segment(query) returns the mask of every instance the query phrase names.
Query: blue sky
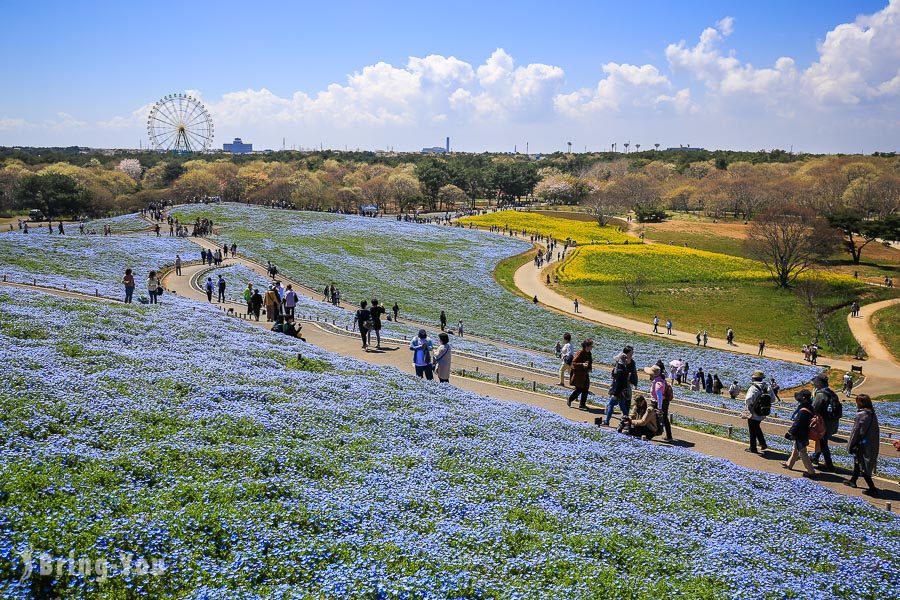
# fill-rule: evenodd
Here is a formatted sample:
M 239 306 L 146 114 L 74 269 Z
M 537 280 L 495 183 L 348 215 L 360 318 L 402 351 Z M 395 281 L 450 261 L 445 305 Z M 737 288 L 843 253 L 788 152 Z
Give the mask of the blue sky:
M 449 134 L 459 150 L 503 150 L 529 142 L 532 150 L 554 150 L 571 138 L 576 148 L 599 148 L 628 139 L 733 148 L 788 147 L 816 151 L 896 150 L 900 96 L 900 20 L 898 2 L 630 2 L 273 3 L 269 2 L 26 2 L 14 0 L 2 4 L 0 79 L 6 92 L 0 96 L 0 145 L 72 144 L 133 147 L 145 135 L 142 124 L 147 105 L 168 92 L 191 90 L 209 106 L 216 124 L 217 144 L 239 135 L 261 147 L 279 147 L 284 136 L 288 145 L 413 149 L 439 143 Z M 409 58 L 439 57 L 414 67 Z

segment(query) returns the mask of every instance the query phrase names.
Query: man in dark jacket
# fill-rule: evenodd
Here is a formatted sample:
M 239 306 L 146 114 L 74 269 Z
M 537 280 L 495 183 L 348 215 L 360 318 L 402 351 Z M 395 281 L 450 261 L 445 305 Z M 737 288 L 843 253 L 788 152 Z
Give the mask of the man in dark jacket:
M 832 409 L 834 403 L 841 404 L 835 392 L 830 389 L 827 375 L 820 373 L 813 378 L 812 383 L 815 389 L 815 394 L 812 401 L 813 412 L 821 416 L 825 424 L 825 436 L 816 444 L 816 450 L 810 458 L 819 470 L 828 471 L 834 470 L 830 449 L 828 444 L 830 437 L 838 431 L 839 419 L 834 413 Z M 824 457 L 825 466 L 819 467 L 820 457 Z
M 627 345 L 618 357 L 612 371 L 612 378 L 607 406 L 605 424 L 609 426 L 615 406 L 619 406 L 624 416 L 628 415 L 630 409 L 632 390 L 638 384 L 637 370 L 633 358 L 633 347 Z

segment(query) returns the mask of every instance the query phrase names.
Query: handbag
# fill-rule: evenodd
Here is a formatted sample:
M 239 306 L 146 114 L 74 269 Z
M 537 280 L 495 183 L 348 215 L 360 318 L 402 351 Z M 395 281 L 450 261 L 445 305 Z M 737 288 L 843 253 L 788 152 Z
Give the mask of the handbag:
M 164 291 L 163 287 L 159 286 L 156 290 L 156 295 L 159 296 L 163 295 L 163 291 Z

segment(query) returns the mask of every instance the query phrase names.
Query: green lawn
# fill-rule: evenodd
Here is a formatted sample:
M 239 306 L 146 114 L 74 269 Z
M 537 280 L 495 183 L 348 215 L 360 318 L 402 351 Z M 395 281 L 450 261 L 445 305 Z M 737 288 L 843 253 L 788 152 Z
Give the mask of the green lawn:
M 504 288 L 522 297 L 528 297 L 516 287 L 514 280 L 514 275 L 516 270 L 523 265 L 534 258 L 536 251 L 532 250 L 521 254 L 507 258 L 499 262 L 495 268 L 494 272 L 494 276 L 498 283 Z
M 894 357 L 900 359 L 900 304 L 896 304 L 892 306 L 878 311 L 872 316 L 872 324 L 881 341 Z
M 813 338 L 814 330 L 805 314 L 800 302 L 792 292 L 778 289 L 773 284 L 757 282 L 704 284 L 699 282 L 692 286 L 665 284 L 649 285 L 634 307 L 619 285 L 587 284 L 566 286 L 561 290 L 568 296 L 582 298 L 586 304 L 614 313 L 646 321 L 650 330 L 652 317 L 657 314 L 662 321 L 671 318 L 676 329 L 694 332 L 699 328 L 707 329 L 713 337 L 723 337 L 727 328 L 732 326 L 738 341 L 754 343 L 763 338 L 769 345 L 798 349 Z M 852 354 L 856 348 L 856 342 L 847 326 L 845 310 L 841 307 L 826 321 L 833 343 L 821 338 L 820 343 L 825 353 Z M 853 290 L 836 289 L 828 304 L 844 304 L 855 296 Z

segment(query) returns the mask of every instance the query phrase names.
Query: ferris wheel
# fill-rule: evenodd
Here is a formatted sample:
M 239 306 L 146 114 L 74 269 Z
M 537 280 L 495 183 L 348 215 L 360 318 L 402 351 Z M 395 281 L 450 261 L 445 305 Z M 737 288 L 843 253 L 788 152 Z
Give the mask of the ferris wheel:
M 206 151 L 211 148 L 214 135 L 214 128 L 210 113 L 199 100 L 183 93 L 174 93 L 165 96 L 155 103 L 148 116 L 147 129 L 151 144 L 154 149 L 181 153 Z

